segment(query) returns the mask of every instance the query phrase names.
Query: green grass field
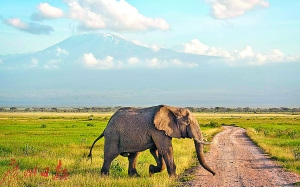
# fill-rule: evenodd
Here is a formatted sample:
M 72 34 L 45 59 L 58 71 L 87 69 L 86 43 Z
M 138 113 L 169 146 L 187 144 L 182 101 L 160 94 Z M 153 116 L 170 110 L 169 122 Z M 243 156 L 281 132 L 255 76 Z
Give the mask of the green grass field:
M 100 177 L 100 171 L 103 160 L 103 139 L 98 142 L 93 150 L 93 163 L 85 159 L 92 143 L 104 129 L 109 119 L 112 114 L 103 114 L 63 113 L 0 113 L 0 186 L 174 186 L 179 185 L 180 179 L 169 179 L 166 170 L 149 178 L 148 169 L 149 165 L 156 163 L 148 150 L 140 154 L 138 161 L 137 168 L 141 178 L 132 178 L 128 177 L 127 172 L 128 163 L 127 158 L 119 156 L 112 164 L 109 177 Z M 193 140 L 189 139 L 174 139 L 173 142 L 175 162 L 177 165 L 177 174 L 183 174 L 186 169 L 197 163 L 196 158 Z M 222 128 L 206 126 L 208 127 L 201 127 L 208 140 Z M 49 173 L 49 175 L 40 176 L 43 174 Z
M 140 178 L 130 178 L 127 174 L 127 167 L 128 163 L 127 158 L 120 156 L 112 162 L 110 177 L 100 177 L 100 171 L 103 160 L 103 139 L 98 142 L 93 151 L 93 163 L 86 160 L 86 156 L 92 143 L 104 129 L 109 119 L 112 114 L 100 114 L 96 113 L 92 114 L 82 113 L 0 113 L 0 186 L 179 186 L 181 180 L 185 181 L 193 177 L 184 175 L 185 170 L 197 163 L 193 142 L 191 139 L 173 139 L 174 155 L 177 166 L 177 174 L 184 176 L 182 177 L 169 179 L 166 170 L 149 178 L 148 169 L 149 165 L 156 163 L 148 150 L 140 155 L 138 160 L 137 169 L 141 176 Z M 196 117 L 206 138 L 210 140 L 214 134 L 221 130 L 221 125 L 234 125 L 246 128 L 249 136 L 268 153 L 279 161 L 287 169 L 300 173 L 300 115 L 272 114 L 195 114 Z M 41 172 L 46 172 L 47 166 L 49 169 L 49 177 L 41 176 Z M 59 173 L 58 179 L 54 177 Z M 17 162 L 12 164 L 13 159 Z M 58 180 L 60 176 L 63 180 Z M 61 166 L 58 165 L 61 160 Z M 64 180 L 67 174 L 67 180 Z

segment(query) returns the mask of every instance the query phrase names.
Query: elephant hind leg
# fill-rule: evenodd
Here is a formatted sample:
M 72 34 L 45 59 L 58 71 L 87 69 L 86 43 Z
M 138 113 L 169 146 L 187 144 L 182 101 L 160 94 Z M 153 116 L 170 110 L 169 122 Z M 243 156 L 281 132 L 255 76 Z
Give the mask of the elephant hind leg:
M 101 171 L 101 175 L 109 175 L 109 171 L 112 161 L 119 155 L 117 143 L 112 142 L 108 141 L 106 141 L 104 147 L 104 160 L 103 165 Z
M 155 146 L 155 148 L 151 148 L 150 151 L 150 152 L 153 156 L 156 161 L 157 165 L 158 166 L 155 166 L 151 164 L 149 167 L 149 173 L 151 177 L 152 175 L 152 174 L 163 171 L 166 167 L 165 163 L 161 154 L 159 154 L 158 150 Z
M 101 175 L 109 175 L 109 171 L 111 164 L 111 162 L 119 155 L 112 155 L 114 156 L 104 158 L 103 166 L 102 167 L 101 171 Z
M 131 176 L 135 176 L 139 177 L 140 176 L 137 172 L 136 168 L 137 158 L 139 154 L 139 152 L 135 153 L 130 153 L 128 157 L 129 164 L 128 171 L 128 175 Z

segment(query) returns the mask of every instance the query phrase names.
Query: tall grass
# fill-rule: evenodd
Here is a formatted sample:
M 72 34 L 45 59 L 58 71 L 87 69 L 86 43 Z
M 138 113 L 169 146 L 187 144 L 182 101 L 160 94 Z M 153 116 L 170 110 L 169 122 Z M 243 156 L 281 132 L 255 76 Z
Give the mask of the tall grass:
M 105 128 L 111 114 L 74 114 L 36 113 L 0 113 L 0 186 L 174 186 L 178 185 L 178 180 L 173 178 L 170 179 L 166 171 L 154 175 L 149 177 L 148 169 L 150 164 L 155 164 L 155 161 L 149 151 L 142 152 L 138 158 L 137 169 L 141 177 L 139 178 L 132 178 L 128 177 L 127 172 L 128 162 L 127 158 L 119 156 L 113 162 L 111 168 L 109 177 L 100 177 L 100 171 L 103 161 L 103 139 L 98 142 L 93 150 L 93 163 L 86 159 L 90 147 L 93 142 Z M 177 174 L 181 174 L 195 162 L 195 151 L 192 139 L 174 139 L 173 143 L 175 162 L 177 166 Z M 55 179 L 59 162 L 61 160 L 60 173 L 61 176 L 64 168 L 68 175 L 66 180 Z M 203 131 L 208 139 L 220 128 L 203 127 Z M 47 177 L 40 175 L 49 167 L 49 176 Z M 16 162 L 16 165 L 11 164 L 13 158 Z M 4 177 L 10 172 L 10 177 Z M 14 170 L 15 174 L 11 174 Z

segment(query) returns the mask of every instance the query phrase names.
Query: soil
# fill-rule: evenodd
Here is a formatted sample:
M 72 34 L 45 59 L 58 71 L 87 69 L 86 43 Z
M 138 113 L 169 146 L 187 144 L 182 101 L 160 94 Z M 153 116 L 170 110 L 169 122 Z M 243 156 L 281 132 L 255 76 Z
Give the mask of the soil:
M 210 152 L 205 154 L 205 159 L 207 163 L 217 174 L 214 176 L 200 166 L 195 167 L 192 172 L 194 176 L 193 180 L 190 181 L 183 184 L 185 186 L 221 187 L 243 187 L 292 186 L 296 186 L 300 181 L 300 175 L 286 171 L 273 159 L 272 159 L 266 154 L 256 145 L 252 142 L 246 134 L 246 130 L 238 127 L 230 126 L 225 126 L 223 131 L 216 135 L 213 140 L 211 145 Z

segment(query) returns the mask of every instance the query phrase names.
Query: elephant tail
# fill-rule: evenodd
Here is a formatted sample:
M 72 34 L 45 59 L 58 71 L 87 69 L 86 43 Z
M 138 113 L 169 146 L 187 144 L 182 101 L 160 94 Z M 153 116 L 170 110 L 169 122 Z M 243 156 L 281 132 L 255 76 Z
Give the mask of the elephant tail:
M 90 152 L 88 156 L 88 159 L 91 159 L 91 163 L 92 161 L 92 150 L 95 143 L 104 136 L 104 131 L 93 143 L 90 149 Z

